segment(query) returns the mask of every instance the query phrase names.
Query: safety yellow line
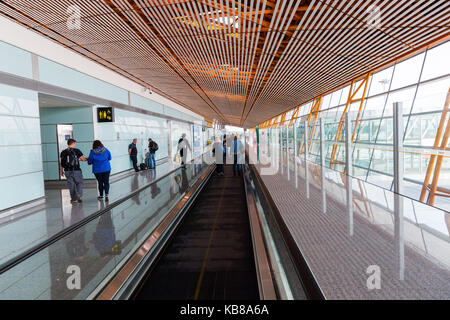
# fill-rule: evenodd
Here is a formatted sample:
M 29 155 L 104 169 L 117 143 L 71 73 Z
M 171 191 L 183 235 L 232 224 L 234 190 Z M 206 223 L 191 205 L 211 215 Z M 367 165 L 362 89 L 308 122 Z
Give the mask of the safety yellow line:
M 198 298 L 200 291 L 205 271 L 208 258 L 209 252 L 212 242 L 216 226 L 220 211 L 222 203 L 224 193 L 226 185 L 227 179 L 225 178 L 224 184 L 222 189 L 221 194 L 217 208 L 215 219 L 213 225 L 210 236 L 207 249 L 204 257 L 201 270 L 200 275 L 198 279 L 195 293 L 194 298 L 194 300 L 198 300 Z

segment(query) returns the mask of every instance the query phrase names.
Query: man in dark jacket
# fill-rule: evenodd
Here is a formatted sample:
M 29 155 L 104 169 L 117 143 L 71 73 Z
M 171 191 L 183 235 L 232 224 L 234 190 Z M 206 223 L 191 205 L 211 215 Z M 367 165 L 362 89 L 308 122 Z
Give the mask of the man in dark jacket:
M 129 149 L 128 151 L 130 156 L 131 162 L 132 160 L 134 170 L 139 173 L 139 169 L 137 165 L 137 156 L 138 152 L 136 144 L 137 144 L 137 140 L 138 139 L 134 138 L 132 144 L 129 145 Z
M 62 151 L 60 155 L 61 175 L 67 177 L 67 182 L 70 192 L 71 199 L 71 203 L 74 204 L 78 202 L 82 202 L 83 186 L 83 177 L 79 161 L 87 161 L 87 158 L 85 158 L 80 150 L 76 148 L 76 140 L 72 139 L 67 140 L 68 148 Z
M 159 148 L 157 143 L 155 142 L 150 138 L 149 139 L 149 146 L 148 144 L 149 152 L 149 157 L 148 161 L 149 161 L 148 165 L 150 169 L 155 169 L 156 165 L 155 156 L 155 154 L 158 149 Z

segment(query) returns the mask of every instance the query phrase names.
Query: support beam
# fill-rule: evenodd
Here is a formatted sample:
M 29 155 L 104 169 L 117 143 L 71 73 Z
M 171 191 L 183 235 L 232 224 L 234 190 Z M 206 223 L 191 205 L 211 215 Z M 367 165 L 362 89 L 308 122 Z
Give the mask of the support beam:
M 422 188 L 420 197 L 420 201 L 424 202 L 425 200 L 427 190 L 429 191 L 429 195 L 427 203 L 431 205 L 434 205 L 436 194 L 437 189 L 438 191 L 438 181 L 443 160 L 443 156 L 431 155 L 428 165 L 427 170 Z M 450 109 L 450 86 L 447 94 L 446 101 L 442 112 L 440 121 L 438 126 L 436 135 L 433 147 L 435 149 L 445 150 L 447 147 L 448 141 L 450 134 L 450 124 L 447 119 L 448 114 Z M 433 172 L 433 179 L 431 185 L 429 185 L 430 179 Z M 444 195 L 448 194 L 450 197 L 450 193 L 444 191 Z M 436 161 L 436 167 L 434 166 Z
M 327 209 L 326 201 L 326 197 L 325 176 L 325 158 L 324 137 L 324 123 L 323 118 L 319 118 L 320 134 L 320 165 L 321 183 L 322 199 L 322 203 L 323 213 L 326 213 L 326 207 Z
M 351 123 L 350 118 L 347 113 L 344 120 L 345 126 L 345 147 L 346 169 L 346 184 L 345 182 L 346 188 L 346 199 L 348 219 L 348 227 L 349 235 L 353 236 L 354 232 L 353 213 L 353 189 L 352 166 L 353 168 L 352 161 L 352 152 L 351 147 L 352 149 L 351 136 Z

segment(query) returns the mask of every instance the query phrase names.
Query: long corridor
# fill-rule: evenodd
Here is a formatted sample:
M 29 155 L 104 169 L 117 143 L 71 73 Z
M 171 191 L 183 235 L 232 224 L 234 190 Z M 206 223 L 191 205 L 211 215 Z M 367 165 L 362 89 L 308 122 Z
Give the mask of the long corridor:
M 225 165 L 225 176 L 220 176 L 215 173 L 192 208 L 187 214 L 181 226 L 165 250 L 155 268 L 149 272 L 135 299 L 180 299 L 219 300 L 258 299 L 258 291 L 250 231 L 244 188 L 243 176 L 233 176 L 232 165 Z

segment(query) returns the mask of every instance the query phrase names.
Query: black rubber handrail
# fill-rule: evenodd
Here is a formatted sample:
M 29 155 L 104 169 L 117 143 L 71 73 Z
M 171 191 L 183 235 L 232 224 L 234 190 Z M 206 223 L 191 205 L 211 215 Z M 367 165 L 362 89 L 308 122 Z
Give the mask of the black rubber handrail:
M 0 275 L 34 255 L 83 226 L 122 203 L 128 200 L 139 193 L 156 183 L 179 170 L 184 169 L 181 166 L 177 168 L 154 180 L 150 183 L 143 186 L 137 189 L 126 196 L 113 202 L 104 208 L 92 214 L 85 218 L 53 235 L 47 239 L 40 243 L 28 249 L 6 262 L 0 265 Z M 193 163 L 195 159 L 190 161 Z

